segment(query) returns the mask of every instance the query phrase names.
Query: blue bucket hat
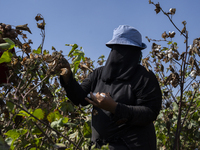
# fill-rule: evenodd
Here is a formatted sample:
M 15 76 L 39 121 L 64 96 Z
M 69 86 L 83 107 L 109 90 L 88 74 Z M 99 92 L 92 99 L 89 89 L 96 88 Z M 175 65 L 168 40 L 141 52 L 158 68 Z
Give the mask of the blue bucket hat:
M 107 45 L 110 49 L 113 45 L 117 44 L 122 45 L 127 45 L 139 47 L 142 49 L 145 49 L 147 47 L 146 44 L 142 43 L 142 37 L 139 31 L 133 27 L 126 25 L 120 25 L 119 27 L 114 29 L 113 34 L 113 39 L 106 43 L 106 47 Z

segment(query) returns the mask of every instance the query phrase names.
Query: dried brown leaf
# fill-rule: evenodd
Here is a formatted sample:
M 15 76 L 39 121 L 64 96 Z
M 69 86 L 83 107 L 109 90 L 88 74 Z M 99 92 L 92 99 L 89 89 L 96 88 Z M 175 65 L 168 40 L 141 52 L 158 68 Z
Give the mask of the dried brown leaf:
M 39 15 L 38 14 L 35 18 L 36 21 L 43 20 L 43 18 Z
M 156 8 L 155 9 L 157 15 L 159 12 L 160 12 L 161 8 L 159 3 L 155 4 Z
M 28 24 L 23 24 L 25 25 L 20 25 L 16 26 L 16 29 L 19 30 L 23 30 L 27 31 L 31 34 L 32 34 L 31 30 L 28 28 Z

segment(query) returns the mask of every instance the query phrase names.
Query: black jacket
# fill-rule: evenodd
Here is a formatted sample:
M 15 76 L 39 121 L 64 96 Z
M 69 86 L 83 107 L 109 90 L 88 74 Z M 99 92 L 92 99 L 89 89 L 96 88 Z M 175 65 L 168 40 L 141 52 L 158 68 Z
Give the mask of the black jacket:
M 81 85 L 71 76 L 71 78 L 68 84 L 64 84 L 62 77 L 60 79 L 61 84 L 65 89 L 67 93 L 68 98 L 76 105 L 80 104 L 84 106 L 89 104 L 85 99 L 85 98 L 89 92 L 102 92 L 107 93 L 109 92 L 111 96 L 118 104 L 114 115 L 109 112 L 95 107 L 93 109 L 99 113 L 95 114 L 92 114 L 92 141 L 94 142 L 98 141 L 100 146 L 105 143 L 109 142 L 110 148 L 115 150 L 120 149 L 132 149 L 137 150 L 137 148 L 140 150 L 156 150 L 156 139 L 154 127 L 153 122 L 156 118 L 161 108 L 162 94 L 157 80 L 154 74 L 150 71 L 148 72 L 142 65 L 137 65 L 136 72 L 132 78 L 128 80 L 115 80 L 109 84 L 101 80 L 101 75 L 103 67 L 98 68 L 93 72 L 83 81 Z

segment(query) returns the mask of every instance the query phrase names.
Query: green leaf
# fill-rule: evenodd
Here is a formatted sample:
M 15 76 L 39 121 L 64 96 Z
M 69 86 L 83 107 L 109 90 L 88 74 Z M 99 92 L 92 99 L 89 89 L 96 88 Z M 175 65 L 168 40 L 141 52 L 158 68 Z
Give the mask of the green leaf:
M 97 59 L 104 59 L 105 57 L 106 56 L 102 55 Z
M 60 120 L 58 119 L 62 118 L 62 116 L 57 109 L 54 113 L 55 117 L 55 120 Z
M 52 112 L 51 112 L 47 115 L 47 119 L 50 123 L 54 121 L 55 117 L 54 113 Z
M 34 116 L 41 120 L 44 119 L 45 114 L 43 110 L 41 108 L 37 108 L 39 109 L 36 109 L 33 113 Z
M 10 62 L 13 54 L 7 50 L 6 52 L 5 50 L 0 59 L 0 64 L 5 62 L 8 63 Z
M 14 48 L 15 44 L 11 39 L 7 38 L 3 38 L 4 41 L 6 41 L 6 43 L 2 43 L 0 44 L 0 48 L 2 48 L 3 50 L 7 50 L 5 49 L 9 50 L 13 48 Z
M 63 126 L 62 119 L 61 117 L 59 120 L 54 121 L 51 123 L 51 127 L 54 128 L 62 127 Z
M 20 111 L 17 115 L 25 117 L 29 117 L 30 115 L 26 112 L 22 110 L 23 111 Z
M 5 50 L 10 48 L 10 44 L 8 43 L 1 43 L 0 46 L 1 49 Z
M 44 50 L 43 53 L 45 55 L 50 53 L 46 50 Z
M 66 145 L 65 145 L 62 143 L 57 143 L 53 145 L 53 147 L 58 149 L 59 148 L 67 148 Z
M 35 126 L 31 129 L 31 133 L 34 135 L 41 135 L 43 133 Z
M 73 61 L 72 60 L 72 64 L 79 64 L 79 63 L 81 60 L 82 56 L 81 55 L 77 55 Z
M 89 138 L 90 138 L 92 133 L 91 130 L 91 126 L 89 120 L 87 123 L 86 121 L 83 127 L 83 131 L 84 137 Z
M 29 150 L 37 150 L 36 147 L 34 147 Z
M 5 139 L 5 141 L 9 146 L 12 145 L 13 139 L 10 137 L 9 137 Z
M 12 103 L 7 101 L 6 104 L 8 108 L 9 111 L 11 112 L 13 110 L 14 106 L 14 104 Z
M 52 45 L 52 50 L 56 50 L 57 49 L 53 46 Z
M 67 108 L 68 112 L 74 112 L 74 107 L 71 103 L 67 103 Z
M 76 73 L 78 69 L 79 63 L 75 63 L 73 69 L 72 67 L 73 76 L 75 76 L 75 72 Z
M 71 127 L 74 128 L 72 127 L 77 127 L 77 124 L 70 122 L 68 122 L 63 125 Z
M 37 54 L 41 54 L 41 44 L 36 51 L 34 48 L 33 53 Z
M 61 103 L 61 105 L 60 110 L 64 112 L 74 112 L 74 108 L 72 104 L 68 102 L 65 101 Z
M 60 111 L 54 111 L 56 112 L 52 112 L 47 115 L 47 119 L 51 124 L 51 122 L 59 120 L 61 117 L 62 119 L 62 115 L 58 112 Z
M 172 41 L 170 41 L 166 44 L 171 45 L 172 43 Z
M 13 139 L 17 139 L 20 135 L 20 133 L 15 129 L 11 129 L 13 130 L 10 130 L 4 134 Z
M 0 150 L 9 150 L 9 147 L 4 140 L 0 134 Z M 8 140 L 7 142 L 12 143 L 12 138 L 9 142 Z
M 65 124 L 68 122 L 69 118 L 65 117 L 62 118 L 62 123 Z
M 74 138 L 78 136 L 78 132 L 77 131 L 69 135 L 69 138 L 73 139 Z
M 7 38 L 3 38 L 3 40 L 10 44 L 10 46 L 8 50 L 13 49 L 15 45 L 15 44 L 11 39 Z
M 5 141 L 6 141 L 9 146 L 11 146 L 10 149 L 13 150 L 14 150 L 14 146 L 13 145 L 16 140 L 21 136 L 27 133 L 27 129 L 17 129 L 19 130 L 15 129 L 11 129 L 13 130 L 9 130 L 8 132 L 4 133 L 7 137 Z
M 67 44 L 64 45 L 68 46 L 72 46 L 72 48 L 68 55 L 69 57 L 78 47 L 78 45 L 76 44 L 71 45 Z

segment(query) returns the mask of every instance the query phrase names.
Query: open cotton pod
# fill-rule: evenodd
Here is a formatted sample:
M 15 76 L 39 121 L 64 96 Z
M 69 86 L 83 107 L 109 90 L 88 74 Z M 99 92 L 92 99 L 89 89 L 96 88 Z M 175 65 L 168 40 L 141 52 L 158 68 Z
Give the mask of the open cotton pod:
M 100 95 L 103 97 L 105 97 L 105 95 L 101 93 Z M 91 98 L 90 94 L 88 94 L 87 97 L 90 98 Z M 93 94 L 95 97 L 97 93 L 93 93 Z

